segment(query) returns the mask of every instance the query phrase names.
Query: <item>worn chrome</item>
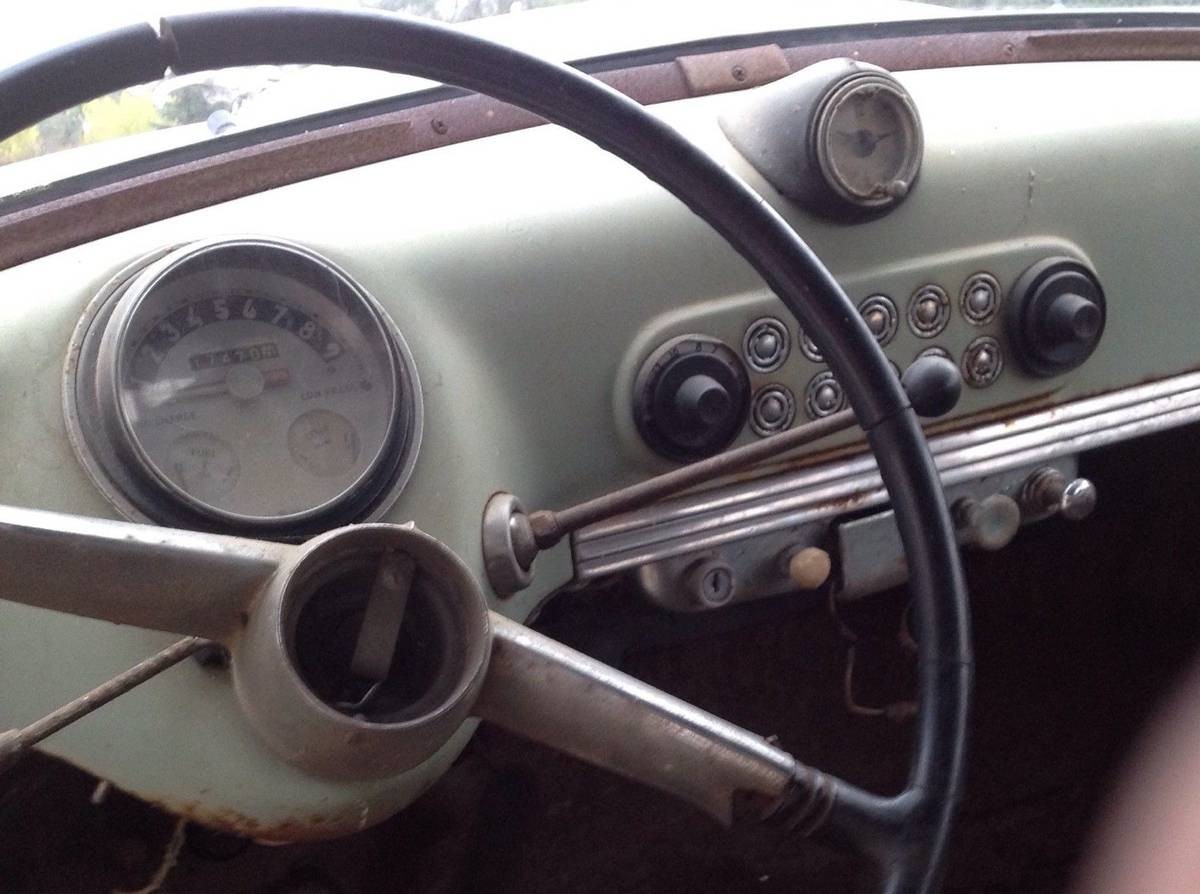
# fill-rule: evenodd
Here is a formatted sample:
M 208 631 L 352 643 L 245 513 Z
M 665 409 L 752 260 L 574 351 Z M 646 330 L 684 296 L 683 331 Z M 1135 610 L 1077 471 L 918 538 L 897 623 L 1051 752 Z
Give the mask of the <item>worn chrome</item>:
M 1088 478 L 1076 478 L 1067 484 L 1060 502 L 1059 513 L 1066 519 L 1072 521 L 1079 521 L 1090 515 L 1095 509 L 1098 499 L 1098 493 L 1096 487 Z
M 843 411 L 846 406 L 846 399 L 843 389 L 831 372 L 825 370 L 812 378 L 806 387 L 805 402 L 806 411 L 811 419 L 817 420 Z
M 773 317 L 763 317 L 753 322 L 747 329 L 743 339 L 743 354 L 748 365 L 757 372 L 768 373 L 780 368 L 786 360 L 790 352 L 790 339 L 788 327 L 781 321 Z
M 969 343 L 963 354 L 960 366 L 964 381 L 973 388 L 985 388 L 991 385 L 999 378 L 1004 366 L 1003 350 L 998 340 L 990 336 L 980 336 Z
M 933 338 L 944 330 L 948 322 L 950 314 L 950 300 L 944 289 L 934 284 L 927 284 L 917 289 L 910 299 L 907 312 L 908 324 L 913 333 L 921 338 Z
M 824 359 L 820 350 L 810 336 L 801 330 L 799 333 L 799 339 L 801 351 L 807 359 L 817 363 L 823 363 Z
M 523 547 L 526 539 L 521 536 L 528 523 L 525 511 L 519 499 L 510 494 L 501 492 L 492 496 L 485 506 L 482 522 L 482 547 L 487 578 L 493 590 L 500 596 L 509 596 L 529 586 L 532 581 L 532 561 L 536 553 L 536 543 L 532 557 Z
M 717 488 L 671 500 L 588 527 L 574 535 L 574 553 L 577 578 L 586 580 L 672 557 L 713 549 L 720 545 L 882 504 L 887 500 L 873 458 L 864 454 L 850 459 Z M 1200 420 L 1200 372 L 1188 374 L 930 438 L 930 448 L 946 486 L 1017 468 L 1026 467 Z
M 800 769 L 793 758 L 761 738 L 493 612 L 491 622 L 493 637 L 491 664 L 474 711 L 478 716 L 516 733 L 684 799 L 726 824 L 733 819 L 736 800 L 758 801 L 762 813 L 768 812 L 784 798 Z
M 967 321 L 975 325 L 985 325 L 994 319 L 998 310 L 1002 294 L 998 281 L 990 273 L 980 272 L 974 274 L 965 281 L 960 291 L 959 300 L 960 310 Z
M 749 419 L 749 423 L 752 431 L 762 438 L 788 429 L 794 421 L 796 408 L 794 395 L 787 387 L 777 384 L 771 384 L 760 389 L 753 395 Z
M 1030 475 L 1023 488 L 1020 496 L 1022 507 L 1028 516 L 1036 517 L 1058 513 L 1068 520 L 1077 521 L 1084 519 L 1094 510 L 1098 499 L 1098 493 L 1094 484 L 1086 478 L 1069 478 L 1059 470 L 1051 467 L 1037 469 Z
M 867 298 L 859 306 L 859 311 L 876 340 L 881 346 L 885 346 L 891 342 L 895 335 L 898 327 L 898 314 L 894 303 L 886 295 L 878 294 Z

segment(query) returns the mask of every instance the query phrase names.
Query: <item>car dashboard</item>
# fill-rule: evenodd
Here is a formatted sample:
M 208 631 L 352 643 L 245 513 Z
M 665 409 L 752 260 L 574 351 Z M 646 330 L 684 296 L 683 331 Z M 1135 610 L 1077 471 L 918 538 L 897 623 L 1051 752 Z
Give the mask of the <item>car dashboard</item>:
M 490 581 L 480 534 L 483 508 L 498 490 L 518 495 L 527 508 L 559 508 L 837 411 L 844 400 L 819 351 L 745 262 L 675 198 L 576 135 L 546 125 L 356 167 L 185 212 L 0 270 L 0 332 L 4 332 L 0 504 L 294 540 L 349 521 L 411 522 L 455 551 L 482 583 Z M 782 193 L 735 137 L 769 86 L 660 104 L 653 111 L 756 189 L 814 248 L 867 319 L 899 374 L 930 351 L 954 361 L 966 385 L 954 411 L 926 428 L 965 545 L 1001 550 L 1021 523 L 1086 513 L 1097 495 L 1076 469 L 1081 452 L 1200 419 L 1192 292 L 1200 277 L 1195 206 L 1200 99 L 1192 90 L 1194 61 L 1095 61 L 938 68 L 894 74 L 920 116 L 921 171 L 886 214 L 833 216 Z M 561 590 L 628 573 L 646 597 L 666 610 L 699 612 L 796 591 L 795 549 L 819 549 L 832 566 L 809 583 L 852 601 L 904 581 L 904 561 L 876 468 L 857 428 L 748 471 L 589 526 L 541 556 L 529 587 L 486 589 L 493 609 L 525 621 Z M 455 758 L 472 731 L 469 722 L 429 764 L 389 779 L 335 783 L 277 761 L 240 716 L 223 670 L 190 662 L 47 741 L 45 749 L 173 812 L 266 840 L 318 839 L 364 828 L 412 800 Z M 26 723 L 169 642 L 169 636 L 0 602 L 3 724 Z M 1102 328 L 1083 358 L 1048 367 L 1024 338 L 1018 307 L 1051 276 L 1074 275 L 1103 307 Z M 143 348 L 166 379 L 217 369 L 224 389 L 200 435 L 178 414 L 122 402 L 120 346 L 128 334 L 129 356 Z M 657 404 L 673 363 L 695 353 L 723 395 L 716 435 L 680 439 Z M 220 415 L 263 392 L 293 395 L 277 404 L 283 424 L 258 434 Z M 198 333 L 232 318 L 249 333 L 172 354 L 195 305 Z M 273 305 L 238 278 L 280 275 L 279 258 L 301 259 Z M 186 287 L 143 321 L 125 294 L 155 295 L 176 274 Z M 288 310 L 275 339 L 254 334 Z M 183 295 L 193 273 L 206 284 Z

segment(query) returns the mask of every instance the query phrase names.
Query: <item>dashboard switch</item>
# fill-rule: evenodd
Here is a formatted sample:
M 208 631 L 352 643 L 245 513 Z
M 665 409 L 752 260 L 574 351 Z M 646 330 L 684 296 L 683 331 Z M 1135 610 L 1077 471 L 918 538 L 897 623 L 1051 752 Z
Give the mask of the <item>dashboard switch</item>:
M 1092 353 L 1100 341 L 1106 321 L 1106 303 L 1102 288 L 1094 274 L 1082 263 L 1071 258 L 1053 257 L 1038 262 L 1024 272 L 1014 286 L 1009 318 L 1009 330 L 1020 361 L 1029 372 L 1039 376 L 1051 376 L 1068 371 L 1082 364 Z
M 962 378 L 956 365 L 949 359 L 936 354 L 925 354 L 917 358 L 902 375 L 901 381 L 913 408 L 920 416 L 927 418 L 937 418 L 951 411 L 959 400 L 962 390 Z
M 1016 534 L 1021 524 L 1020 508 L 1015 500 L 1003 494 L 994 494 L 979 500 L 969 497 L 963 498 L 954 504 L 953 515 L 956 526 L 966 542 L 978 548 L 989 551 L 996 551 L 1008 545 Z
M 651 354 L 640 369 L 634 389 L 635 422 L 642 437 L 657 453 L 674 460 L 688 462 L 720 452 L 736 438 L 746 421 L 750 402 L 749 378 L 738 354 L 723 342 L 707 336 L 687 335 L 667 341 Z
M 814 590 L 822 586 L 829 578 L 832 566 L 831 559 L 828 552 L 817 547 L 807 547 L 796 550 L 789 551 L 784 558 L 788 577 L 798 590 Z
M 1067 520 L 1078 521 L 1088 517 L 1097 505 L 1098 493 L 1094 484 L 1086 478 L 1077 478 L 1070 480 L 1059 470 L 1048 467 L 1036 471 L 1027 479 L 1021 494 L 1022 507 L 1029 516 L 1038 517 L 1057 513 Z
M 731 398 L 726 388 L 711 376 L 700 373 L 692 376 L 683 381 L 674 395 L 674 405 L 677 418 L 689 427 L 705 427 L 720 423 L 729 413 Z

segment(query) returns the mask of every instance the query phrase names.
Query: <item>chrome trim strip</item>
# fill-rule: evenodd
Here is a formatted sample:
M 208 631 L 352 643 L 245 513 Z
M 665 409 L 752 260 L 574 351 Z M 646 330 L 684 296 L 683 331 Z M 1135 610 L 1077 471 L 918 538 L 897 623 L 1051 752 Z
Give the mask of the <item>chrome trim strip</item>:
M 866 454 L 848 460 L 679 497 L 593 525 L 577 533 L 572 540 L 577 580 L 584 581 L 653 562 L 888 502 L 873 457 Z M 1077 401 L 1011 419 L 930 438 L 930 448 L 946 486 L 1200 421 L 1200 373 L 1189 374 Z

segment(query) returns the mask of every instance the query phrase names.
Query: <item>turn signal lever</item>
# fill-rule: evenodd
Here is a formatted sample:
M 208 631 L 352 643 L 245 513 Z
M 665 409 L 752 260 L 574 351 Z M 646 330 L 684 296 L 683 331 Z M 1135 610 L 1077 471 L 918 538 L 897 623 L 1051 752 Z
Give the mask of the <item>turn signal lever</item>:
M 847 409 L 663 474 L 561 510 L 540 510 L 527 513 L 516 496 L 503 492 L 495 494 L 485 506 L 482 529 L 483 553 L 489 581 L 496 593 L 505 597 L 527 587 L 532 580 L 532 565 L 538 553 L 559 543 L 561 539 L 588 525 L 636 509 L 682 491 L 778 457 L 797 448 L 845 430 L 856 424 L 853 412 Z M 962 379 L 956 365 L 941 356 L 931 355 L 917 359 L 900 378 L 910 403 L 919 416 L 933 419 L 949 412 L 956 405 L 962 391 Z

